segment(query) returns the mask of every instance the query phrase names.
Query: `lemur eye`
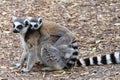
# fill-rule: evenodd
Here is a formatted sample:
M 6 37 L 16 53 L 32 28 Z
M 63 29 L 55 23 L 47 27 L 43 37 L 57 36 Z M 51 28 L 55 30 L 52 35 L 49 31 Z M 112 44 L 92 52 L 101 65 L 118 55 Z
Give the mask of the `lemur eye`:
M 37 28 L 38 26 L 39 25 L 35 24 L 34 27 Z
M 30 24 L 29 27 L 32 27 L 32 24 Z
M 40 25 L 42 23 L 42 19 L 40 19 L 38 21 Z
M 40 20 L 39 23 L 42 23 L 42 20 Z
M 15 28 L 15 24 L 13 24 L 13 28 Z
M 22 29 L 24 27 L 22 25 L 18 25 L 17 27 L 18 29 Z

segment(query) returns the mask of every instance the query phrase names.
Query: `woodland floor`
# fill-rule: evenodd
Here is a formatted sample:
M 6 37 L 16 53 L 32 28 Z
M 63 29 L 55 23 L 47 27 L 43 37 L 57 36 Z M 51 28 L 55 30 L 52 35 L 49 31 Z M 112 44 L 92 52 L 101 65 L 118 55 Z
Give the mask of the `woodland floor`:
M 12 31 L 12 21 L 11 17 L 14 16 L 18 16 L 22 17 L 29 16 L 42 16 L 43 18 L 44 19 L 56 22 L 68 28 L 74 32 L 76 33 L 76 37 L 79 41 L 79 56 L 82 57 L 88 57 L 98 55 L 102 55 L 116 51 L 120 50 L 120 28 L 119 24 L 114 25 L 115 23 L 119 23 L 120 21 L 120 0 L 0 0 L 0 80 L 120 80 L 120 65 L 115 65 L 95 66 L 91 66 L 83 68 L 82 67 L 78 68 L 74 68 L 69 70 L 58 71 L 48 72 L 44 72 L 40 70 L 40 66 L 34 66 L 30 73 L 22 73 L 18 72 L 18 69 L 12 66 L 12 64 L 18 62 L 19 59 L 23 49 L 22 49 L 20 40 L 18 34 L 14 34 Z

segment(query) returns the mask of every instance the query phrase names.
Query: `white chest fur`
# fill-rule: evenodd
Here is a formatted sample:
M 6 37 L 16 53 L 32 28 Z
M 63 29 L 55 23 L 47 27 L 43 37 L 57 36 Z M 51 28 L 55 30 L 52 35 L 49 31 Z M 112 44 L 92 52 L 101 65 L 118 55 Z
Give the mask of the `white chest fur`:
M 22 43 L 22 46 L 25 50 L 26 48 L 26 44 L 24 39 L 24 35 L 21 35 L 20 33 L 20 39 Z

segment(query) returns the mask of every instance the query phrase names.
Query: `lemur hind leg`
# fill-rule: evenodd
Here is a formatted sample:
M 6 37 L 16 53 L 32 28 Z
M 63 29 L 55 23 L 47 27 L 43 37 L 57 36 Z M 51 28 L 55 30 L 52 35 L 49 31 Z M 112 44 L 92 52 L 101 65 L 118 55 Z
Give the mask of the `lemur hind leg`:
M 62 69 L 66 66 L 64 62 L 61 57 L 60 52 L 57 48 L 51 45 L 47 45 L 49 44 L 45 45 L 44 45 L 41 50 L 41 55 L 43 63 L 48 67 L 46 67 L 41 70 L 58 70 Z

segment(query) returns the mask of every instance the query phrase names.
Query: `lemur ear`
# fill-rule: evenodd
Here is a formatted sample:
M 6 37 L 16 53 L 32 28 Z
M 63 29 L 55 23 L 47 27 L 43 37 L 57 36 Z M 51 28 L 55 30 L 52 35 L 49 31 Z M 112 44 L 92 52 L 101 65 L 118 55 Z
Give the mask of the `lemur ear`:
M 27 27 L 29 24 L 29 20 L 27 19 L 24 20 L 25 27 Z
M 39 18 L 38 19 L 39 24 L 42 24 L 42 20 L 43 21 L 41 17 Z
M 14 21 L 18 18 L 16 16 L 12 16 L 12 20 Z

